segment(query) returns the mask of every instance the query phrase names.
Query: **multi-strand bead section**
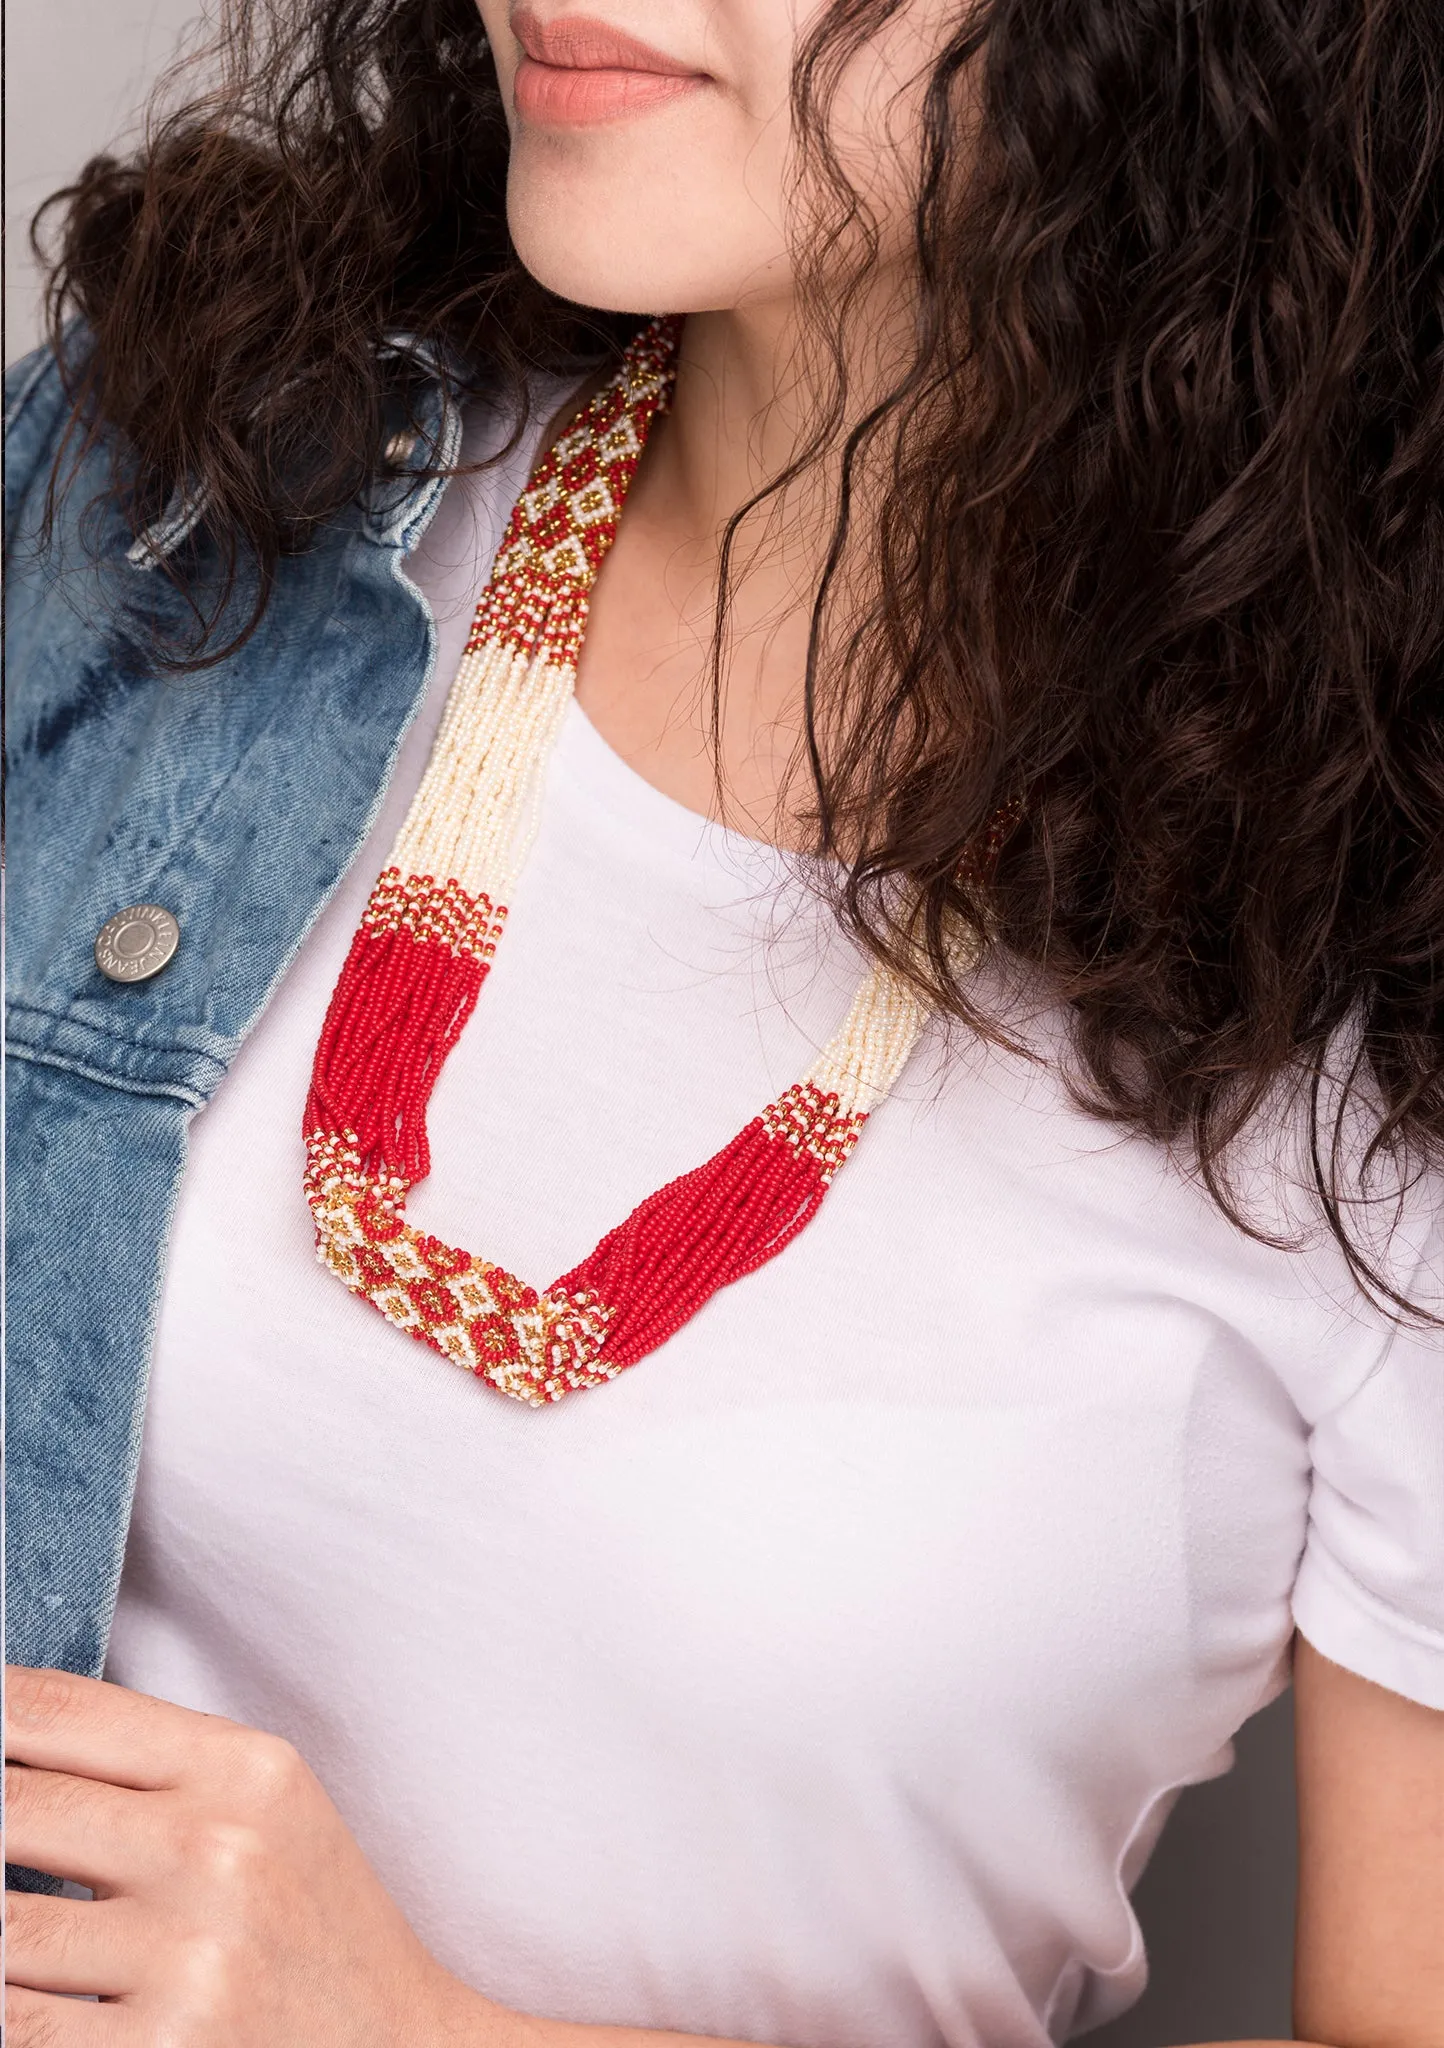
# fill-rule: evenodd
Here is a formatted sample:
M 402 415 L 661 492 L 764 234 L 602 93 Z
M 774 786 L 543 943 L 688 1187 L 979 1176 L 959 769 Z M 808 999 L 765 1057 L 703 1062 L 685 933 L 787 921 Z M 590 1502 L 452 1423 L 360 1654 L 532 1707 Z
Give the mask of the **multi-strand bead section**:
M 891 1088 L 926 1018 L 914 995 L 880 968 L 866 975 L 843 1027 L 811 1069 L 710 1160 L 657 1190 L 573 1269 L 540 1292 L 497 1265 L 412 1228 L 405 1219 L 406 1195 L 429 1171 L 425 1108 L 443 1063 L 472 1012 L 506 919 L 506 903 L 534 836 L 542 773 L 572 692 L 591 585 L 609 545 L 652 420 L 670 396 L 678 324 L 655 321 L 631 345 L 616 376 L 540 461 L 517 503 L 477 613 L 425 776 L 363 917 L 327 1013 L 306 1110 L 307 1188 L 322 1263 L 397 1326 L 507 1394 L 537 1406 L 614 1377 L 677 1331 L 715 1291 L 772 1259 L 810 1220 L 873 1107 Z

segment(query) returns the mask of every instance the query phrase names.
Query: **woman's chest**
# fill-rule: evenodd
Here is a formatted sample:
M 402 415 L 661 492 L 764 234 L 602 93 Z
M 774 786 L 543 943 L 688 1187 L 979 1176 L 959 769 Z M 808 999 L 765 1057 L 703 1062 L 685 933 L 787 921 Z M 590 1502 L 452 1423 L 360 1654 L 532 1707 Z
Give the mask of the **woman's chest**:
M 1159 1221 L 1155 1179 L 1104 1150 L 1090 1163 L 1048 1146 L 1036 1116 L 977 1080 L 940 1087 L 923 1060 L 874 1119 L 813 1222 L 779 1257 L 727 1289 L 621 1379 L 538 1412 L 507 1401 L 387 1325 L 316 1263 L 299 1183 L 306 1066 L 348 912 L 338 903 L 193 1135 L 162 1301 L 133 1549 L 292 1639 L 366 1665 L 391 1646 L 505 1669 L 519 1698 L 554 1682 L 576 1716 L 608 1686 L 625 1699 L 668 1699 L 695 1739 L 773 1745 L 778 1729 L 933 1751 L 969 1727 L 1010 1726 L 1040 1754 L 1089 1753 L 1131 1701 L 1156 1703 L 1159 1741 L 1210 1665 L 1268 1664 L 1283 1641 L 1308 1492 L 1303 1425 Z M 432 1174 L 411 1199 L 413 1219 L 544 1287 L 651 1190 L 705 1156 L 808 1060 L 847 998 L 847 971 L 807 919 L 754 955 L 738 917 L 694 918 L 662 891 L 642 918 L 607 916 L 618 870 L 587 900 L 585 827 L 539 850 L 534 897 L 519 903 L 498 968 L 431 1101 Z

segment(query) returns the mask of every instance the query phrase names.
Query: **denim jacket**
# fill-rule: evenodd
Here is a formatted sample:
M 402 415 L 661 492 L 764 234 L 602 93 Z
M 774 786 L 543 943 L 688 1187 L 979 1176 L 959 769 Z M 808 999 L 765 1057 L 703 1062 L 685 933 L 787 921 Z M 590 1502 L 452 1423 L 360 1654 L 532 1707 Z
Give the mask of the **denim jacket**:
M 420 432 L 407 459 L 302 554 L 285 559 L 258 631 L 221 665 L 191 675 L 159 674 L 141 650 L 147 617 L 182 618 L 183 599 L 158 564 L 197 524 L 181 503 L 137 542 L 108 491 L 110 450 L 94 447 L 61 502 L 49 546 L 38 544 L 50 468 L 68 413 L 56 358 L 43 349 L 6 377 L 7 745 L 8 1658 L 98 1675 L 115 1605 L 138 1462 L 152 1335 L 168 1231 L 193 1114 L 206 1103 L 367 832 L 434 663 L 435 624 L 404 563 L 435 511 L 444 483 L 416 472 L 457 455 L 461 420 L 438 375 L 412 407 Z M 106 979 L 94 960 L 96 934 L 118 909 L 149 902 L 170 909 L 180 925 L 179 950 L 156 978 L 128 984 Z

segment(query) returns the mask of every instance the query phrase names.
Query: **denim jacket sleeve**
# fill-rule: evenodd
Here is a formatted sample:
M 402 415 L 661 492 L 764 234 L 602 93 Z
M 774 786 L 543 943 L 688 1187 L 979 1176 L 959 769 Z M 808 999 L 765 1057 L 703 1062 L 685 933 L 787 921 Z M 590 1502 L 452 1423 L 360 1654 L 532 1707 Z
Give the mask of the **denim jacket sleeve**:
M 189 1120 L 209 1099 L 309 927 L 362 842 L 433 664 L 434 622 L 403 567 L 444 486 L 414 475 L 389 479 L 280 568 L 274 594 L 253 637 L 219 665 L 190 675 L 163 671 L 148 654 L 150 628 L 177 622 L 184 600 L 163 564 L 164 541 L 139 548 L 110 490 L 111 450 L 98 441 L 60 494 L 49 540 L 40 533 L 49 474 L 70 414 L 57 360 L 40 350 L 7 377 L 7 1028 L 6 1103 L 8 1268 L 7 1653 L 12 1661 L 100 1673 L 119 1580 L 139 1452 L 150 1350 L 170 1215 L 185 1158 Z M 93 958 L 96 932 L 116 911 L 134 903 L 164 904 L 181 926 L 177 955 L 155 979 L 127 985 L 106 980 Z M 421 422 L 442 448 L 455 447 L 456 416 L 438 384 L 428 393 Z M 188 574 L 208 573 L 203 525 L 189 542 Z

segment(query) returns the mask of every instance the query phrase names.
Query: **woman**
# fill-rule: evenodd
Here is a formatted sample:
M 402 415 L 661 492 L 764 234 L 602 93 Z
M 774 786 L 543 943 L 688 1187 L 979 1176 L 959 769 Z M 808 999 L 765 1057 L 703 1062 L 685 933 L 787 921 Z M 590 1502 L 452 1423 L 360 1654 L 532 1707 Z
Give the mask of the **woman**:
M 134 164 L 92 163 L 64 205 L 52 345 L 16 372 L 10 447 L 11 1542 L 10 1807 L 10 2042 L 222 2045 L 714 2041 L 1037 2048 L 1120 2012 L 1145 1968 L 1127 1897 L 1179 1788 L 1225 1769 L 1234 1730 L 1295 1673 L 1303 1828 L 1296 2029 L 1330 2048 L 1422 2048 L 1443 2038 L 1444 1512 L 1440 1272 L 1444 727 L 1441 57 L 1416 0 L 1220 10 L 1115 0 L 606 3 L 312 0 L 301 19 L 236 36 L 217 96 L 156 129 Z

